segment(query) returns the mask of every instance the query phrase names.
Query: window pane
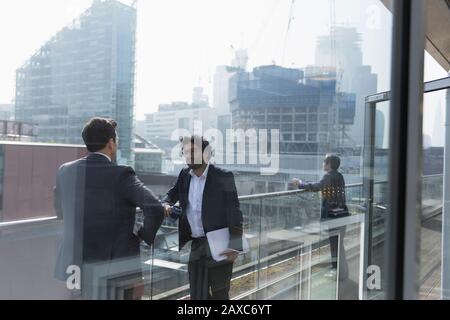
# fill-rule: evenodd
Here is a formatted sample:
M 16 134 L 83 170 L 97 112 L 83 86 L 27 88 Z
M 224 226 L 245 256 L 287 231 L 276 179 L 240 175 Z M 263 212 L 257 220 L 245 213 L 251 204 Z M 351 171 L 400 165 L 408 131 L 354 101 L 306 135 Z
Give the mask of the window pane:
M 209 286 L 192 287 L 204 269 L 226 282 L 225 289 L 210 292 L 216 298 L 257 299 L 349 299 L 380 298 L 384 289 L 365 286 L 369 266 L 382 267 L 386 208 L 389 102 L 373 103 L 375 135 L 370 144 L 365 146 L 367 105 L 365 98 L 390 89 L 392 15 L 380 0 L 313 1 L 267 0 L 206 0 L 140 1 L 138 8 L 129 5 L 134 1 L 48 0 L 10 0 L 0 5 L 0 37 L 9 51 L 0 62 L 0 244 L 0 299 L 195 299 L 195 288 L 206 300 Z M 246 249 L 222 269 L 212 256 L 207 234 L 225 228 L 240 230 L 241 219 Z M 165 218 L 151 246 L 137 229 L 148 221 L 148 202 L 142 202 L 142 184 L 174 207 L 172 216 Z M 195 134 L 205 137 L 211 144 L 211 160 L 187 167 L 188 152 L 178 138 Z M 118 126 L 94 136 L 83 129 L 92 117 L 113 118 Z M 84 276 L 81 290 L 67 284 L 68 267 L 79 267 Z M 372 195 L 365 194 L 366 169 L 374 169 Z M 373 149 L 374 168 L 365 162 L 364 150 Z M 173 202 L 166 195 L 179 179 L 184 179 L 183 188 L 173 188 Z M 127 174 L 142 181 L 122 182 Z M 27 6 L 27 24 L 23 25 L 23 6 Z M 224 246 L 235 248 L 235 237 Z
M 423 166 L 422 195 L 422 204 L 420 238 L 420 256 L 419 277 L 417 280 L 420 287 L 419 298 L 427 300 L 431 299 L 438 300 L 443 296 L 441 276 L 448 276 L 442 273 L 442 267 L 443 259 L 447 256 L 446 251 L 442 246 L 443 234 L 447 231 L 443 224 L 444 196 L 444 183 L 445 179 L 444 166 L 445 161 L 444 154 L 446 139 L 446 133 L 445 118 L 448 107 L 449 95 L 447 89 L 425 94 L 424 99 L 423 142 Z

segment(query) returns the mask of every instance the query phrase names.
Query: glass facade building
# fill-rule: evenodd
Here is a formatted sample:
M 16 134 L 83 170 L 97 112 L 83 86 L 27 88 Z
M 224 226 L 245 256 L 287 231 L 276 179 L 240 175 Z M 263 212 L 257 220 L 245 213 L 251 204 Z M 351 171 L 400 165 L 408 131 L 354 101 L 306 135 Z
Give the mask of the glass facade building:
M 30 58 L 17 72 L 16 80 L 15 117 L 17 121 L 35 124 L 38 129 L 37 142 L 82 144 L 81 129 L 88 120 L 95 116 L 112 118 L 119 122 L 121 129 L 119 133 L 120 149 L 119 162 L 133 164 L 132 140 L 133 134 L 134 102 L 136 14 L 136 9 L 115 1 L 94 1 L 93 5 L 71 24 L 57 33 Z

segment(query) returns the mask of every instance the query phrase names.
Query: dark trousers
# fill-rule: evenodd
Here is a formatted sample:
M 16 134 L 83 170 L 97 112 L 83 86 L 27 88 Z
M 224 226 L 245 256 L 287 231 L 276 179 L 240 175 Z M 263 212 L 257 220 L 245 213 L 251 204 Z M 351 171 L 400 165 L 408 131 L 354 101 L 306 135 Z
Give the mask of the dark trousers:
M 331 236 L 329 237 L 331 256 L 331 261 L 332 267 L 333 269 L 337 269 L 337 261 L 338 249 L 339 239 L 337 235 L 335 236 Z
M 346 227 L 341 227 L 328 230 L 330 235 L 329 237 L 331 256 L 331 260 L 332 268 L 336 270 L 339 263 L 341 278 L 348 278 L 348 264 L 346 259 L 346 255 L 344 245 L 344 239 L 345 235 Z M 339 252 L 339 257 L 338 255 Z
M 188 265 L 190 288 L 190 294 L 191 300 L 229 300 L 230 280 L 231 282 L 233 263 L 228 261 L 215 262 L 211 257 L 208 243 L 206 237 L 192 240 L 191 251 Z

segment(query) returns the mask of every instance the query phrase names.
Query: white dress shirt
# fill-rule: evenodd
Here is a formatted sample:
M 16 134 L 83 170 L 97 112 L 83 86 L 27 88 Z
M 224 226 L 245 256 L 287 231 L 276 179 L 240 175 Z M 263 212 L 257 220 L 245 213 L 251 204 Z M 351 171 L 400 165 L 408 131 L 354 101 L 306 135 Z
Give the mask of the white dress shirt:
M 187 216 L 191 229 L 193 238 L 197 238 L 205 236 L 202 220 L 202 208 L 203 194 L 208 172 L 209 168 L 209 163 L 203 173 L 199 178 L 192 169 L 189 172 L 191 178 L 188 197 L 187 212 Z
M 111 158 L 105 154 L 100 152 L 95 152 L 92 154 L 96 154 L 104 156 L 106 158 L 111 162 L 112 162 Z

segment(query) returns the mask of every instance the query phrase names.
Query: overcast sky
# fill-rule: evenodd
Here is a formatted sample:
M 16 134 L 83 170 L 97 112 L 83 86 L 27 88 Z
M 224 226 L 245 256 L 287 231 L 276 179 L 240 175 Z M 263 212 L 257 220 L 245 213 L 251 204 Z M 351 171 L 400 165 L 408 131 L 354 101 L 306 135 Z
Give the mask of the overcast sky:
M 137 117 L 142 119 L 145 113 L 154 112 L 159 104 L 182 100 L 191 100 L 193 86 L 204 86 L 212 102 L 212 81 L 216 66 L 230 63 L 234 53 L 231 46 L 249 48 L 250 67 L 276 62 L 281 65 L 285 51 L 284 66 L 303 67 L 314 62 L 314 53 L 317 36 L 328 34 L 331 21 L 331 0 L 297 0 L 293 9 L 293 19 L 289 33 L 286 34 L 292 0 L 140 0 L 138 4 L 137 73 L 136 96 Z M 92 0 L 5 0 L 0 2 L 0 36 L 2 47 L 0 63 L 0 103 L 8 103 L 14 97 L 15 72 L 33 53 L 65 25 L 91 5 Z M 390 15 L 378 0 L 335 0 L 335 23 L 356 28 L 362 34 L 364 63 L 372 66 L 373 70 L 379 77 L 378 91 L 389 90 L 390 66 Z M 445 76 L 445 72 L 435 64 L 429 62 L 426 71 L 428 79 Z M 437 117 L 427 115 L 424 130 L 432 137 Z M 430 99 L 429 104 L 443 103 L 439 97 Z

